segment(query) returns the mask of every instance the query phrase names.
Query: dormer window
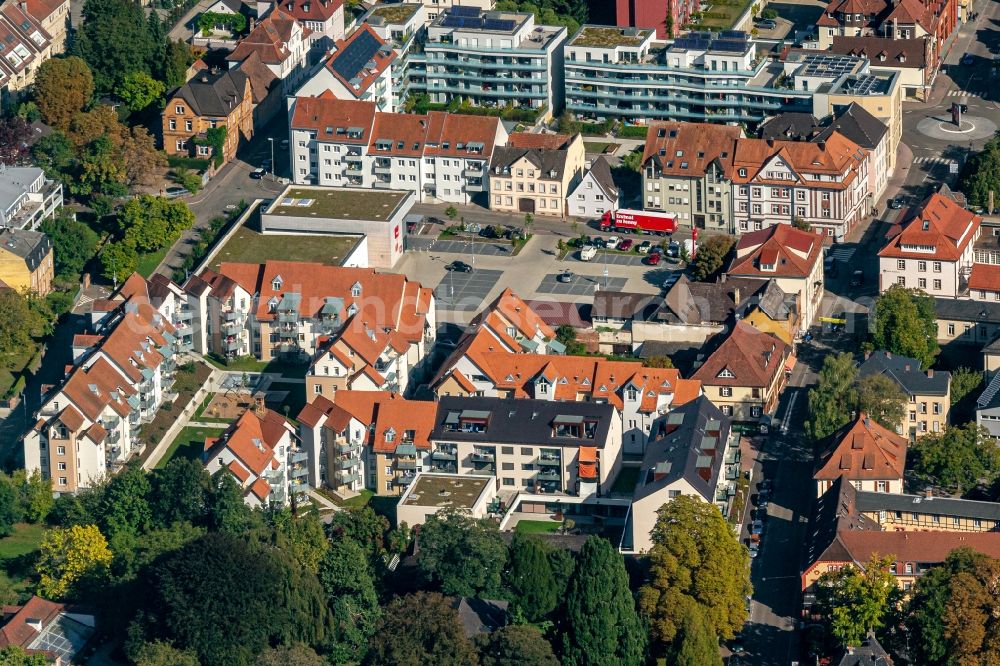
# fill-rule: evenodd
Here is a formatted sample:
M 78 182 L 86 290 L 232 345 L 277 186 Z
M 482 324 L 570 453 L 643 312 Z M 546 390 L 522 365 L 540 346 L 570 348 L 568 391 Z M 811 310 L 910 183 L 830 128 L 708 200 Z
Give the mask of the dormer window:
M 718 373 L 717 378 L 735 378 L 735 376 L 726 366 Z
M 355 315 L 357 312 L 357 308 L 356 304 L 352 303 L 348 308 L 347 312 L 349 317 Z
M 360 282 L 355 282 L 351 288 L 351 295 L 356 298 L 361 295 L 362 288 Z
M 634 386 L 629 386 L 626 390 L 626 397 L 628 401 L 636 401 L 638 398 L 638 391 Z
M 760 270 L 767 272 L 774 272 L 776 269 L 776 264 L 772 263 L 760 263 Z
M 275 313 L 278 303 L 277 298 L 271 298 L 268 302 L 268 312 Z
M 393 428 L 389 428 L 385 434 L 385 441 L 388 443 L 392 443 L 395 438 L 395 432 Z
M 277 291 L 281 289 L 283 284 L 283 281 L 280 275 L 279 275 L 274 278 L 272 282 L 272 286 L 273 290 Z
M 739 168 L 739 176 L 742 177 L 746 177 L 747 173 L 747 171 L 745 168 L 741 168 L 740 170 Z

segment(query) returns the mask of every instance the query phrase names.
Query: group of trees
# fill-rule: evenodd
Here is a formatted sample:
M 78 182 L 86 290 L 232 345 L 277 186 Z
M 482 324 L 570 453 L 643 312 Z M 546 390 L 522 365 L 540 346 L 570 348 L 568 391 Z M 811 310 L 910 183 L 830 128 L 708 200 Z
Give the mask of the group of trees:
M 859 379 L 858 367 L 852 355 L 848 353 L 826 355 L 818 376 L 817 385 L 808 391 L 809 418 L 805 425 L 807 434 L 816 441 L 824 439 L 850 422 L 852 417 L 862 412 L 894 432 L 904 418 L 907 397 L 895 382 L 884 375 L 878 374 Z
M 721 234 L 709 235 L 698 244 L 694 259 L 691 263 L 691 272 L 694 279 L 700 281 L 713 281 L 724 268 L 726 260 L 735 244 L 735 239 L 731 236 Z
M 985 145 L 982 150 L 966 162 L 959 179 L 959 189 L 964 193 L 972 206 L 986 208 L 989 203 L 990 191 L 996 196 L 1000 196 L 1000 137 L 994 136 Z
M 136 270 L 140 254 L 156 251 L 170 245 L 180 237 L 181 233 L 194 224 L 195 216 L 186 203 L 156 196 L 142 195 L 126 202 L 117 217 L 118 229 L 117 240 L 104 246 L 101 255 L 104 276 L 110 279 L 124 280 Z
M 881 643 L 891 651 L 908 653 L 908 662 L 925 666 L 950 666 L 954 664 L 987 664 L 1000 662 L 1000 595 L 995 594 L 996 581 L 1000 575 L 1000 561 L 967 548 L 951 551 L 943 564 L 933 567 L 918 579 L 910 595 L 904 599 L 891 571 L 895 557 L 874 555 L 862 568 L 851 565 L 823 575 L 817 583 L 817 603 L 831 636 L 841 644 L 857 646 L 869 631 L 874 631 Z
M 915 442 L 911 449 L 911 465 L 916 479 L 926 485 L 937 486 L 956 494 L 967 493 L 981 484 L 989 486 L 1000 476 L 1000 450 L 987 431 L 973 422 L 960 426 L 951 426 L 940 432 L 926 433 Z
M 540 25 L 552 25 L 565 26 L 569 35 L 575 34 L 581 25 L 587 23 L 589 16 L 589 8 L 586 0 L 498 0 L 496 4 L 496 10 L 527 12 L 535 15 L 536 23 Z
M 91 105 L 96 86 L 91 71 L 81 58 L 71 57 L 46 60 L 39 69 L 34 96 L 42 120 L 53 128 L 53 132 L 37 141 L 33 147 L 33 157 L 49 178 L 62 182 L 67 191 L 83 199 L 90 200 L 98 196 L 123 197 L 132 186 L 146 182 L 155 169 L 165 164 L 163 155 L 156 149 L 154 139 L 143 126 L 125 126 L 111 107 L 103 104 Z
M 937 330 L 933 299 L 919 290 L 905 288 L 898 285 L 894 285 L 879 296 L 875 303 L 874 314 L 874 324 L 871 341 L 875 349 L 888 351 L 897 355 L 917 359 L 923 368 L 930 368 L 940 350 L 937 340 Z

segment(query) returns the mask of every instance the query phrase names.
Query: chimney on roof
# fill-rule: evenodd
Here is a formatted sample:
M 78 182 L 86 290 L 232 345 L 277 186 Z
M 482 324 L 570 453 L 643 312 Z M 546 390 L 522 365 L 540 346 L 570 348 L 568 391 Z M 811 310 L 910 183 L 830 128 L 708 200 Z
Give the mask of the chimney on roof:
M 870 358 L 871 354 L 871 352 L 866 350 L 864 353 L 864 360 L 866 360 L 866 361 Z
M 255 22 L 255 18 L 251 16 L 249 19 L 249 30 L 252 32 L 254 30 L 256 21 Z
M 924 495 L 926 499 L 933 499 L 933 490 L 929 488 L 925 490 L 925 495 Z
M 768 138 L 766 141 L 766 142 L 769 147 L 773 147 L 774 145 L 774 139 L 772 138 Z
M 266 394 L 262 391 L 258 391 L 253 396 L 255 414 L 262 419 L 266 413 L 266 407 L 265 402 Z
M 734 287 L 733 293 L 733 297 L 734 301 L 737 305 L 740 303 L 741 291 L 739 287 Z
M 905 372 L 909 372 L 911 369 L 910 363 L 909 365 L 908 363 L 904 365 L 904 370 Z
M 200 78 L 200 82 L 204 83 L 208 83 L 208 77 L 207 75 L 203 73 Z
M 824 141 L 820 141 L 816 143 L 818 147 L 821 152 L 825 151 L 826 147 L 826 142 Z
M 934 371 L 933 369 L 929 369 L 926 371 L 926 375 L 929 379 L 934 377 Z

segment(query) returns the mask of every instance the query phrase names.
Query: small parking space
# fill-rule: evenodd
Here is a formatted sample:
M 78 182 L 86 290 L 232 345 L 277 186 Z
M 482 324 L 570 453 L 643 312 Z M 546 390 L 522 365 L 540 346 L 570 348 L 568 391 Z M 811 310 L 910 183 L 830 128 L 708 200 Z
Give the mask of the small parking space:
M 598 288 L 608 291 L 621 291 L 627 282 L 627 278 L 580 275 L 573 274 L 570 282 L 564 283 L 557 280 L 559 273 L 552 273 L 545 276 L 536 291 L 540 293 L 581 296 L 592 295 Z
M 451 310 L 478 310 L 482 305 L 487 295 L 502 275 L 503 271 L 491 270 L 477 270 L 471 273 L 464 273 L 449 271 L 435 289 L 435 297 L 440 307 Z
M 510 256 L 512 249 L 508 241 L 500 241 L 493 243 L 458 241 L 438 240 L 432 243 L 429 247 L 430 251 L 446 253 L 469 255 L 475 254 L 481 256 Z
M 606 256 L 599 251 L 597 255 L 588 263 L 595 264 L 600 264 L 630 266 L 637 266 L 642 265 L 646 255 L 608 253 Z M 579 252 L 575 251 L 567 256 L 579 262 Z

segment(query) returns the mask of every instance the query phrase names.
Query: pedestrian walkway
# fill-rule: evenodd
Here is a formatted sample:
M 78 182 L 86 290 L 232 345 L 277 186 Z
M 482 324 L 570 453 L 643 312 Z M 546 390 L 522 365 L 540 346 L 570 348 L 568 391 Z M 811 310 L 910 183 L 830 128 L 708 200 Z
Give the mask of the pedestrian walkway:
M 916 164 L 949 165 L 957 164 L 956 160 L 938 157 L 921 156 L 914 159 L 912 163 Z
M 989 91 L 970 91 L 958 89 L 948 90 L 946 97 L 970 97 L 980 99 L 989 99 Z

